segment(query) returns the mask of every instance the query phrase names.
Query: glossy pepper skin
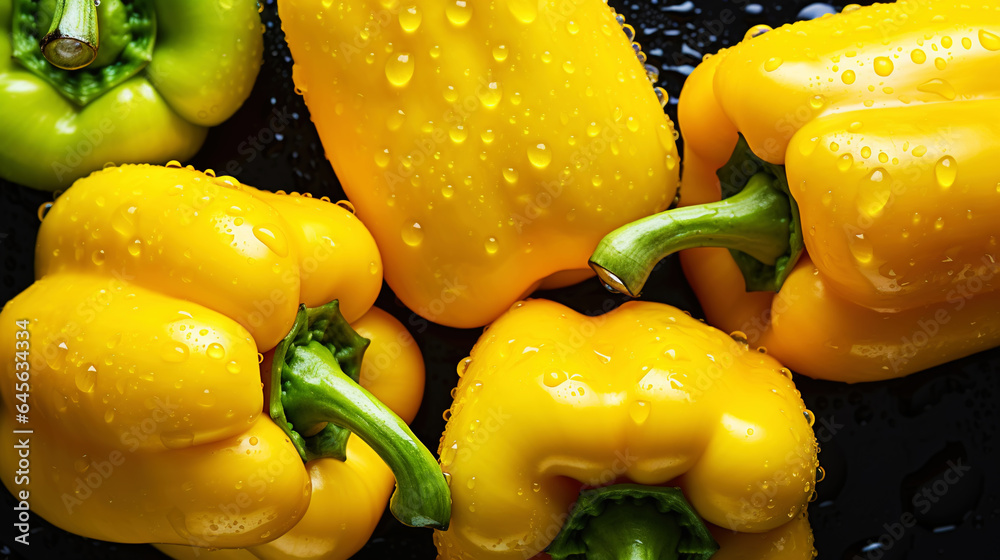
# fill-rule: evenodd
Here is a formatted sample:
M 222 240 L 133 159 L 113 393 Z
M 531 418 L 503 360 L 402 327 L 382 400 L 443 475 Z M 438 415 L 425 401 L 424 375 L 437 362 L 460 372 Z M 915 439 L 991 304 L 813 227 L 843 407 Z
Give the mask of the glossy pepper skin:
M 307 465 L 313 488 L 309 507 L 297 525 L 276 540 L 247 549 L 202 549 L 176 545 L 158 546 L 160 550 L 177 559 L 209 558 L 283 560 L 345 560 L 358 551 L 368 540 L 380 519 L 393 487 L 394 479 L 389 468 L 370 447 L 358 438 L 352 437 L 347 444 L 347 460 L 319 459 Z M 412 420 L 419 408 L 424 385 L 424 363 L 418 347 L 406 329 L 387 312 L 374 307 L 351 326 L 371 342 L 362 365 L 361 384 L 408 422 Z
M 281 0 L 278 9 L 295 64 L 292 78 L 304 97 L 332 165 L 362 219 L 369 224 L 385 259 L 387 283 L 407 306 L 431 321 L 454 327 L 478 327 L 492 321 L 517 300 L 539 287 L 564 286 L 588 277 L 586 256 L 602 235 L 631 220 L 666 207 L 675 197 L 679 167 L 672 127 L 615 13 L 599 0 L 539 3 L 520 0 L 383 2 L 371 0 Z
M 41 467 L 32 477 L 32 510 L 61 528 L 88 537 L 114 541 L 189 544 L 221 548 L 255 546 L 291 531 L 307 511 L 312 487 L 309 473 L 285 426 L 262 414 L 264 399 L 258 353 L 270 351 L 306 314 L 295 307 L 338 298 L 344 302 L 341 321 L 364 320 L 381 286 L 379 254 L 372 238 L 353 214 L 327 201 L 265 192 L 189 168 L 130 165 L 103 170 L 81 180 L 59 197 L 42 222 L 36 252 L 36 283 L 6 304 L 0 317 L 0 333 L 14 338 L 15 320 L 28 320 L 31 344 L 30 358 L 32 461 Z M 2 349 L 4 379 L 12 386 L 24 369 L 14 365 L 13 345 Z M 366 407 L 381 406 L 342 371 L 340 376 Z M 297 346 L 284 352 L 291 360 L 322 355 L 321 342 L 311 342 L 312 354 Z M 381 453 L 390 440 L 376 441 L 348 422 L 348 428 Z M 281 400 L 308 391 L 285 385 L 282 371 Z M 13 415 L 4 415 L 5 444 L 12 444 Z M 2 392 L 4 409 L 12 410 L 17 402 L 9 389 Z M 354 415 L 378 425 L 378 414 Z M 434 472 L 441 474 L 429 453 L 423 450 Z M 13 457 L 4 454 L 2 465 L 12 467 Z M 12 489 L 13 467 L 3 480 Z M 297 412 L 286 405 L 288 420 Z M 336 395 L 323 394 L 344 407 Z M 296 432 L 311 426 L 295 423 Z
M 257 3 L 252 0 L 159 0 L 141 1 L 105 0 L 95 9 L 99 35 L 97 59 L 82 69 L 70 71 L 57 68 L 43 58 L 38 41 L 47 31 L 56 4 L 87 4 L 90 0 L 1 0 L 0 9 L 0 123 L 5 133 L 0 140 L 0 176 L 7 180 L 41 190 L 65 189 L 75 180 L 112 163 L 162 162 L 190 158 L 204 142 L 208 128 L 228 119 L 248 97 L 261 63 L 263 46 Z
M 996 224 L 1000 216 L 995 129 L 982 117 L 1000 111 L 993 68 L 1000 48 L 1000 15 L 991 7 L 939 1 L 881 4 L 770 30 L 751 30 L 743 42 L 708 59 L 690 75 L 680 98 L 679 116 L 686 142 L 682 207 L 720 200 L 720 179 L 741 134 L 759 159 L 783 167 L 790 193 L 799 214 L 805 251 L 775 294 L 748 292 L 730 253 L 717 247 L 683 251 L 681 260 L 709 321 L 725 330 L 740 330 L 796 371 L 813 377 L 851 382 L 870 381 L 902 376 L 1000 344 L 1000 296 L 997 292 L 1000 251 Z
M 589 317 L 547 300 L 530 300 L 516 305 L 488 328 L 459 370 L 461 376 L 440 449 L 441 468 L 450 475 L 453 498 L 452 524 L 447 532 L 437 532 L 435 541 L 441 559 L 529 558 L 541 553 L 557 534 L 581 488 L 625 481 L 646 485 L 679 487 L 702 520 L 714 525 L 722 557 L 740 557 L 740 548 L 755 542 L 787 542 L 786 555 L 773 555 L 765 545 L 757 558 L 813 558 L 812 539 L 805 513 L 817 473 L 816 445 L 808 413 L 786 370 L 775 360 L 667 305 L 634 301 L 604 315 Z

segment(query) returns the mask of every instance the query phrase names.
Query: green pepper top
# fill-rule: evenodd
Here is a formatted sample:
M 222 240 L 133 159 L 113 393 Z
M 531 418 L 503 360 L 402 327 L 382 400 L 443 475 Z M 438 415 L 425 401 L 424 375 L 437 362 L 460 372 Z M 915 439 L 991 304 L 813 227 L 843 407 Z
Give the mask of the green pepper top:
M 110 163 L 157 162 L 188 159 L 201 147 L 209 128 L 229 118 L 248 97 L 259 70 L 263 46 L 258 4 L 255 0 L 65 0 L 0 0 L 0 104 L 4 109 L 0 115 L 0 178 L 49 191 L 67 187 L 76 179 Z

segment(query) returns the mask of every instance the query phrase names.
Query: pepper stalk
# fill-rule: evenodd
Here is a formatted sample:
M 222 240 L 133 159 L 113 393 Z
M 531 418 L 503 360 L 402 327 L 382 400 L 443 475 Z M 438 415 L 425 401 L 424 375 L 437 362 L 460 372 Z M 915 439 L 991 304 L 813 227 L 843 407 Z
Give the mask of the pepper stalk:
M 97 4 L 96 0 L 57 0 L 55 10 L 50 28 L 40 42 L 41 50 L 44 56 L 52 65 L 65 70 L 76 70 L 87 66 L 97 58 L 99 43 Z
M 546 551 L 555 560 L 707 560 L 718 550 L 718 546 L 701 519 L 686 500 L 680 488 L 647 486 L 632 484 L 619 484 L 582 492 L 572 512 L 560 532 Z
M 729 249 L 743 274 L 748 291 L 778 291 L 804 249 L 797 204 L 790 195 L 783 166 L 767 163 L 753 154 L 744 138 L 741 136 L 729 161 L 718 171 L 723 197 L 721 201 L 669 210 L 625 225 L 604 237 L 590 258 L 590 264 L 609 290 L 623 293 L 637 298 L 654 267 L 664 257 L 681 250 L 698 247 L 720 247 Z
M 345 445 L 351 432 L 361 438 L 387 463 L 397 480 L 397 488 L 390 501 L 390 509 L 397 519 L 409 526 L 446 529 L 450 518 L 450 490 L 437 462 L 400 417 L 357 383 L 363 354 L 370 341 L 357 334 L 340 314 L 338 302 L 334 301 L 319 308 L 300 307 L 294 326 L 273 352 L 270 385 L 270 416 L 288 435 L 304 462 L 319 458 L 345 459 Z

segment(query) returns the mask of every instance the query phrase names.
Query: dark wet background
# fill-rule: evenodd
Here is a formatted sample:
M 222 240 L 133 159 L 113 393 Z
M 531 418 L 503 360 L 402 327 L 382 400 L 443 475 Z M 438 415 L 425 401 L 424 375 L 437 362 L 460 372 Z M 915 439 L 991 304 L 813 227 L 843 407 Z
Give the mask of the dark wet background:
M 992 350 L 899 380 L 853 386 L 795 377 L 804 399 L 817 418 L 815 429 L 822 448 L 820 459 L 827 474 L 809 511 L 820 559 L 873 560 L 952 558 L 975 559 L 1000 558 L 995 542 L 1000 531 L 1000 456 L 994 438 L 998 427 L 997 392 L 1000 375 L 1000 350 Z M 212 131 L 204 148 L 192 162 L 198 169 L 213 168 L 261 188 L 307 191 L 337 199 L 345 197 L 322 149 L 301 98 L 293 93 L 290 57 L 281 32 L 273 0 L 265 4 L 265 62 L 252 97 L 230 121 Z M 706 1 L 676 3 L 652 0 L 630 3 L 610 1 L 636 30 L 636 38 L 653 64 L 661 68 L 660 83 L 672 96 L 667 112 L 676 122 L 676 100 L 685 77 L 704 55 L 739 41 L 750 26 L 764 23 L 774 26 L 834 10 L 831 5 L 789 1 L 762 3 Z M 427 323 L 404 308 L 386 287 L 379 302 L 409 326 L 425 355 L 428 374 L 427 396 L 412 428 L 433 451 L 445 424 L 440 413 L 451 404 L 448 394 L 456 380 L 455 367 L 476 341 L 479 330 L 456 330 Z M 32 251 L 38 224 L 35 210 L 52 196 L 0 182 L 0 302 L 9 299 L 32 283 Z M 163 558 L 153 547 L 111 544 L 77 537 L 50 526 L 34 516 L 30 547 L 13 546 L 12 522 L 4 521 L 0 556 L 29 559 L 70 558 L 119 559 Z M 435 555 L 430 531 L 404 528 L 387 514 L 357 559 L 431 559 Z M 685 308 L 698 316 L 701 312 L 673 257 L 661 264 L 643 296 Z M 552 298 L 583 312 L 598 313 L 609 299 L 620 303 L 593 281 L 538 296 Z M 273 111 L 293 114 L 292 122 L 279 130 L 266 130 Z M 4 520 L 11 519 L 12 497 L 4 490 Z M 914 526 L 903 527 L 906 513 L 915 517 Z

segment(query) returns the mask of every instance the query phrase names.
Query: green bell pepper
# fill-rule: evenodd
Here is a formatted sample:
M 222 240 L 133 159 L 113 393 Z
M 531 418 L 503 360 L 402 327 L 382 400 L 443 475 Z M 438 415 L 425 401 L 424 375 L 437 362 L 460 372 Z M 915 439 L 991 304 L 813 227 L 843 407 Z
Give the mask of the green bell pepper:
M 40 190 L 58 190 L 109 163 L 163 162 L 188 159 L 202 146 L 209 128 L 229 118 L 248 97 L 261 65 L 263 46 L 258 4 L 253 0 L 100 0 L 0 0 L 0 131 L 0 177 Z

